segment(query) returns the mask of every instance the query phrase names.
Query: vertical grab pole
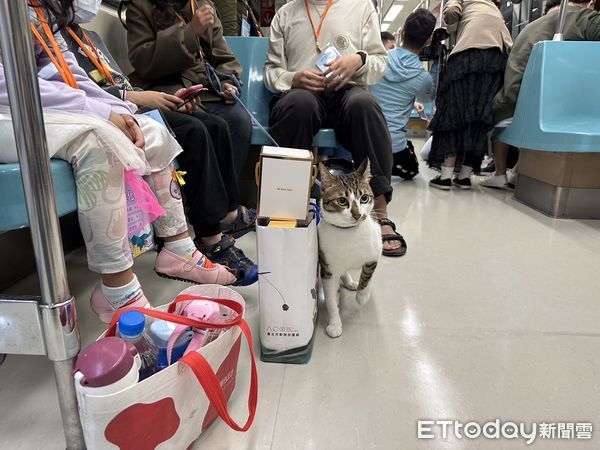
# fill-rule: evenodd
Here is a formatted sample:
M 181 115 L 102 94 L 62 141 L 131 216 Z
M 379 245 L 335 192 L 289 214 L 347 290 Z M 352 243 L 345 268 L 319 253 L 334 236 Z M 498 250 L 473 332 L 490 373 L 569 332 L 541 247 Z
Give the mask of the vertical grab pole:
M 18 155 L 23 179 L 23 183 L 41 292 L 40 308 L 43 332 L 47 355 L 53 364 L 67 449 L 84 449 L 85 445 L 78 412 L 75 389 L 72 376 L 73 358 L 79 351 L 80 345 L 74 301 L 69 292 L 50 169 L 50 163 L 46 141 L 37 74 L 29 25 L 28 2 L 24 0 L 0 0 L 0 44 Z
M 561 2 L 558 21 L 557 20 L 557 25 L 555 34 L 552 41 L 563 41 L 563 35 L 566 17 L 568 10 L 568 0 L 562 0 Z

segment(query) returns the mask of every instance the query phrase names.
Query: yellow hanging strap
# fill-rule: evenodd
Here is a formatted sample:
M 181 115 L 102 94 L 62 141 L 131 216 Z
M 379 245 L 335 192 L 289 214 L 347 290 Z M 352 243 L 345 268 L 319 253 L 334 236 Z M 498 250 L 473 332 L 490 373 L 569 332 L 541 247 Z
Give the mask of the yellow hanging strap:
M 172 175 L 172 179 L 182 186 L 186 184 L 186 183 L 183 177 L 188 173 L 185 171 L 179 171 L 175 169 L 173 169 L 171 173 Z

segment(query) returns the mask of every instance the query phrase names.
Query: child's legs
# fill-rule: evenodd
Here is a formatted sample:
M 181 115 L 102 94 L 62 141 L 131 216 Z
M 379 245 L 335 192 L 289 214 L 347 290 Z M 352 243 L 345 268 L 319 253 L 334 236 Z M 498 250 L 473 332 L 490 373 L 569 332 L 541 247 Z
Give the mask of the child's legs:
M 127 231 L 127 213 L 124 189 L 124 166 L 114 155 L 107 153 L 99 142 L 94 131 L 87 133 L 69 145 L 59 150 L 54 156 L 70 162 L 73 167 L 77 188 L 79 221 L 82 234 L 86 245 L 89 269 L 101 274 L 117 274 L 129 271 L 133 264 Z

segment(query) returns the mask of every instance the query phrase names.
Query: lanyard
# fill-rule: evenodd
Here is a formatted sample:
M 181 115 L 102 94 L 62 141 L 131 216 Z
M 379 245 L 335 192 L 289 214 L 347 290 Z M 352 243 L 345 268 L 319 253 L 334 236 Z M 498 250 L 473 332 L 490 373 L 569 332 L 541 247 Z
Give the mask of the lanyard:
M 197 40 L 199 45 L 199 55 L 202 60 L 205 60 L 206 58 L 201 46 L 199 38 L 197 36 Z M 197 5 L 195 0 L 190 0 L 190 6 L 192 14 L 192 17 L 195 13 Z M 182 23 L 187 23 L 185 19 L 180 14 L 176 12 L 175 14 Z
M 319 26 L 315 31 L 314 23 L 310 11 L 308 0 L 305 0 L 306 9 L 308 16 L 313 32 L 315 38 L 316 48 L 320 53 L 321 50 L 319 44 L 319 39 L 324 22 L 329 11 L 333 3 L 333 0 L 329 0 L 326 8 L 324 12 L 321 16 Z M 316 9 L 316 4 L 315 7 Z
M 110 72 L 105 65 L 98 51 L 92 42 L 85 30 L 81 29 L 83 36 L 86 40 L 89 46 L 89 49 L 79 37 L 72 29 L 71 27 L 67 27 L 66 30 L 76 42 L 79 46 L 100 72 L 111 85 L 115 86 L 116 84 Z
M 64 82 L 73 88 L 78 89 L 78 85 L 70 68 L 64 57 L 44 16 L 39 6 L 35 8 L 36 13 L 47 39 L 52 46 L 53 50 L 50 49 L 46 41 L 33 23 L 29 23 L 33 34 L 42 46 L 50 60 L 54 65 L 61 76 Z

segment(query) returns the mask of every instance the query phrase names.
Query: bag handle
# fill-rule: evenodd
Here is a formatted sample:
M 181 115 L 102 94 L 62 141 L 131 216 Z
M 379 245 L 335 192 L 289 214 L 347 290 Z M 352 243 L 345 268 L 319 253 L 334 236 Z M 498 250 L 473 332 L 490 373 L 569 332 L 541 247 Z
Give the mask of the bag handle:
M 243 310 L 243 306 L 234 300 L 220 299 L 185 294 L 177 297 L 169 306 L 169 311 L 174 311 L 176 304 L 186 301 L 199 300 L 211 301 L 218 304 L 228 307 L 237 313 L 231 320 L 221 323 L 213 323 L 201 321 L 168 312 L 167 313 L 155 310 L 144 308 L 129 308 L 121 309 L 116 312 L 106 333 L 106 336 L 114 336 L 116 332 L 117 327 L 120 316 L 127 311 L 137 311 L 147 316 L 166 321 L 183 325 L 194 328 L 207 328 L 218 329 L 231 328 L 232 326 L 239 325 L 242 320 Z
M 193 371 L 211 404 L 215 409 L 222 420 L 229 425 L 229 427 L 236 431 L 244 432 L 248 430 L 252 424 L 255 417 L 258 395 L 258 378 L 254 351 L 251 331 L 246 321 L 242 319 L 238 324 L 246 338 L 250 352 L 251 360 L 251 377 L 249 394 L 248 399 L 248 417 L 245 424 L 241 426 L 230 416 L 225 395 L 217 377 L 211 366 L 201 354 L 197 352 L 191 352 L 183 356 L 179 361 L 187 365 Z

